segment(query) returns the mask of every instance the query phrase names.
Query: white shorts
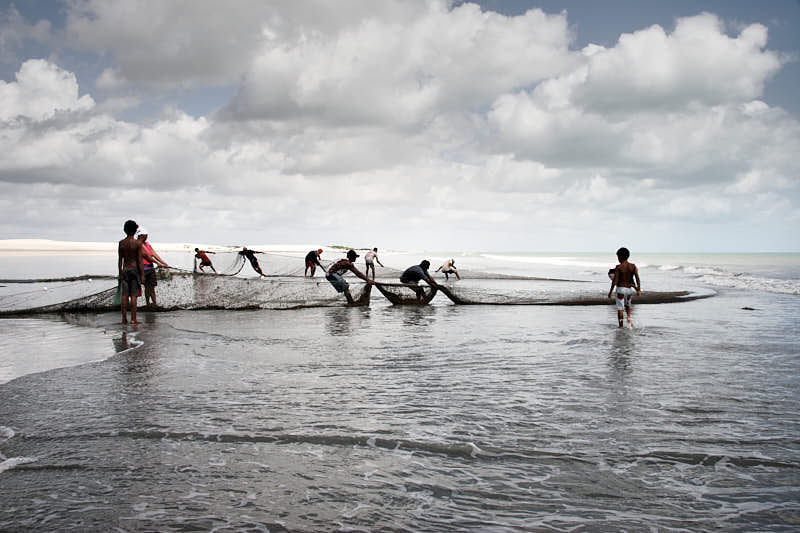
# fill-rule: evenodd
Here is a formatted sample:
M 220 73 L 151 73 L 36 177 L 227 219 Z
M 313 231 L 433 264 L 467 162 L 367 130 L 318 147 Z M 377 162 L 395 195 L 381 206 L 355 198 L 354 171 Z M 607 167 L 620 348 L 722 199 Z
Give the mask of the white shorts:
M 636 292 L 635 288 L 629 287 L 616 287 L 616 310 L 623 310 L 627 307 L 631 307 L 631 300 L 633 296 Z

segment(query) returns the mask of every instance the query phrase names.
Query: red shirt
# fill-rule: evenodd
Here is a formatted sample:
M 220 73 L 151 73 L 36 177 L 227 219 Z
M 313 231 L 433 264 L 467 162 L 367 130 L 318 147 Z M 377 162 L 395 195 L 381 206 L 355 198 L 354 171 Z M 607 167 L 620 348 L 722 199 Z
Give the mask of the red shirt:
M 143 252 L 145 252 L 151 256 L 154 254 L 153 250 L 148 241 L 142 243 Z M 143 256 L 143 265 L 146 270 L 153 268 L 153 263 L 147 259 Z
M 210 260 L 204 251 L 198 251 L 195 257 L 201 259 L 201 262 L 206 263 L 210 263 L 211 261 Z

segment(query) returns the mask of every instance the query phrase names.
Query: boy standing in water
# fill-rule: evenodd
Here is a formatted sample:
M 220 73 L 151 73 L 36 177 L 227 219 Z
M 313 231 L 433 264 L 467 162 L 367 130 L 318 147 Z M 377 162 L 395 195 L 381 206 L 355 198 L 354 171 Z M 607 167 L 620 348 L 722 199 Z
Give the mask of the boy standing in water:
M 141 287 L 141 283 L 144 278 L 143 258 L 141 241 L 133 237 L 139 226 L 132 220 L 127 220 L 124 225 L 125 238 L 118 243 L 118 265 L 121 300 L 122 323 L 127 325 L 127 305 L 129 299 L 131 308 L 131 325 L 138 325 L 137 316 L 137 300 Z
M 371 269 L 372 273 L 372 279 L 375 280 L 375 267 L 374 263 L 376 262 L 383 268 L 385 268 L 383 264 L 379 261 L 378 256 L 378 250 L 376 246 L 373 250 L 367 252 L 364 257 L 365 258 L 366 274 L 368 277 Z
M 641 285 L 638 270 L 635 264 L 627 262 L 631 252 L 626 248 L 622 247 L 616 253 L 619 263 L 614 270 L 614 274 L 608 296 L 610 298 L 616 285 L 616 305 L 619 327 L 623 328 L 623 311 L 627 311 L 627 320 L 631 327 L 633 327 L 631 315 L 631 300 L 635 290 L 638 296 L 641 292 Z

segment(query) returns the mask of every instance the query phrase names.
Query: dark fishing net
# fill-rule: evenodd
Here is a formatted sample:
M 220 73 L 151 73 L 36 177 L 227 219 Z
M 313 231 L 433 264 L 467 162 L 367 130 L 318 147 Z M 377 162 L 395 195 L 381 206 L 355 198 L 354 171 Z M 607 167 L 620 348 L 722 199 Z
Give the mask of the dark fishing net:
M 415 286 L 410 284 L 394 283 L 376 283 L 376 287 L 392 304 L 399 305 L 421 305 L 428 304 L 433 299 L 437 292 L 437 288 L 424 285 Z
M 499 280 L 474 283 L 470 280 L 465 283 L 459 282 L 440 286 L 440 291 L 455 304 L 464 305 L 611 305 L 615 302 L 607 296 L 607 287 L 584 282 L 562 282 L 556 283 L 541 281 Z M 636 304 L 674 303 L 714 296 L 715 292 L 663 291 L 646 291 L 633 298 Z
M 156 288 L 158 307 L 164 310 L 191 309 L 285 309 L 301 307 L 330 306 L 340 306 L 346 303 L 345 297 L 339 293 L 323 278 L 241 278 L 211 275 L 195 275 L 183 273 L 172 273 L 161 277 Z M 79 282 L 69 282 L 69 289 L 43 291 L 39 286 L 25 291 L 0 293 L 0 314 L 38 313 L 80 311 L 106 311 L 120 308 L 115 280 L 106 280 L 98 292 L 96 285 L 93 292 Z M 367 284 L 350 282 L 350 290 L 353 297 L 362 304 L 368 304 L 370 293 Z M 143 298 L 139 298 L 139 307 L 144 304 Z

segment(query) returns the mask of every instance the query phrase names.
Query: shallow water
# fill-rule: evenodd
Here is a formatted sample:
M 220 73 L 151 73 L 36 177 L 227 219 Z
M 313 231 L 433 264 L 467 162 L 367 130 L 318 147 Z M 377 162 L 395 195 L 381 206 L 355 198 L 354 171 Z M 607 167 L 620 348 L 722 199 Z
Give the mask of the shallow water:
M 729 289 L 708 300 L 635 307 L 636 330 L 616 328 L 614 307 L 457 306 L 395 307 L 378 302 L 367 308 L 142 313 L 142 327 L 118 326 L 116 313 L 14 319 L 14 327 L 88 335 L 86 364 L 26 375 L 0 386 L 0 458 L 9 468 L 0 468 L 0 530 L 63 531 L 513 531 L 796 531 L 800 526 L 800 449 L 798 297 Z

